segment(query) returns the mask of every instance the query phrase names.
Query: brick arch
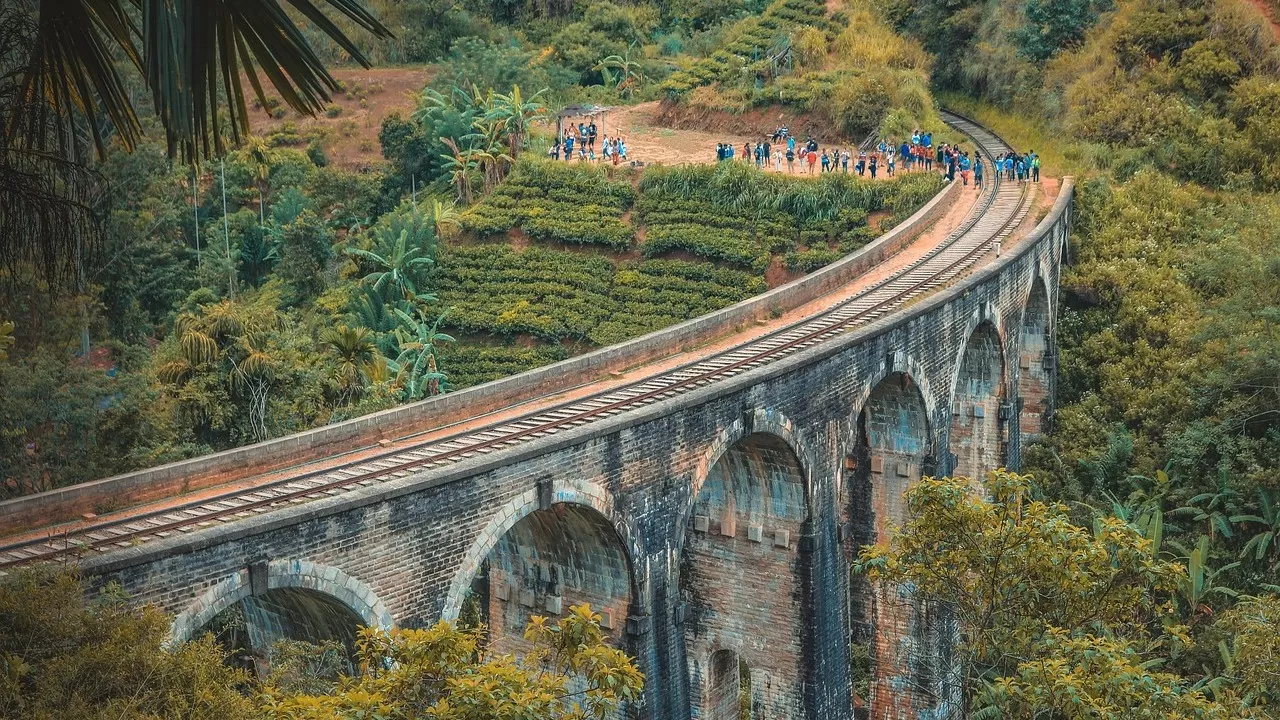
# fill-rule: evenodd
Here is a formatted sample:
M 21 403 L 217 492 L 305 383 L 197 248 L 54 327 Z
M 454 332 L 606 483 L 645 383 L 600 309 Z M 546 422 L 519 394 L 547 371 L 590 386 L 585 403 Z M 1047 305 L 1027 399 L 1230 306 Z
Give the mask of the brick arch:
M 352 611 L 369 627 L 376 627 L 389 630 L 394 626 L 393 618 L 386 607 L 369 586 L 338 568 L 304 560 L 270 561 L 267 572 L 267 590 L 288 589 L 303 589 L 310 590 L 337 601 Z M 170 628 L 170 642 L 176 645 L 191 639 L 220 613 L 252 595 L 248 569 L 224 578 L 206 591 L 175 617 Z
M 512 498 L 494 513 L 469 548 L 451 582 L 441 613 L 441 619 L 451 621 L 457 620 L 464 600 L 481 566 L 505 535 L 522 520 L 542 508 L 538 495 L 538 487 L 533 487 Z M 642 591 L 646 582 L 636 561 L 643 556 L 637 537 L 628 524 L 616 514 L 612 495 L 602 487 L 588 482 L 555 480 L 552 484 L 552 504 L 568 504 L 586 507 L 595 511 L 611 525 L 623 550 L 631 583 L 631 597 L 633 602 L 641 602 L 645 596 Z
M 853 424 L 854 489 L 848 501 L 853 545 L 888 541 L 893 526 L 906 520 L 905 490 L 925 472 L 925 460 L 938 448 L 933 411 L 927 386 L 918 380 L 911 365 L 896 358 L 891 373 L 886 362 L 877 380 L 869 383 Z M 911 689 L 929 683 L 930 665 L 917 661 L 926 657 L 920 653 L 929 643 L 930 630 L 920 623 L 918 610 L 907 591 L 882 584 L 874 585 L 850 581 L 849 614 L 856 630 L 855 641 L 867 644 L 875 663 L 870 698 L 861 699 L 870 705 L 872 718 L 891 718 L 893 708 L 904 709 L 912 717 L 930 712 L 928 697 Z
M 1019 433 L 1024 438 L 1044 432 L 1052 389 L 1053 370 L 1052 366 L 1053 308 L 1044 275 L 1037 273 L 1027 291 L 1020 315 L 1017 342 L 1017 383 L 1016 390 L 1020 408 L 1018 413 Z
M 729 651 L 749 662 L 752 678 L 767 678 L 767 691 L 753 692 L 759 714 L 765 717 L 805 717 L 805 673 L 813 661 L 807 599 L 811 594 L 811 556 L 801 542 L 813 519 L 809 454 L 797 440 L 794 424 L 780 413 L 757 408 L 724 429 L 700 459 L 686 504 L 677 518 L 676 547 L 671 565 L 677 590 L 686 674 L 690 684 L 690 713 L 697 717 L 720 716 L 719 697 L 712 686 L 708 663 L 717 652 Z
M 955 465 L 949 468 L 950 473 L 975 478 L 981 477 L 987 472 L 1005 464 L 1005 440 L 1002 436 L 1001 409 L 1008 395 L 1008 375 L 1005 354 L 1006 341 L 997 315 L 987 307 L 969 331 L 956 359 L 951 386 L 949 446 Z
M 702 454 L 694 471 L 689 493 L 682 505 L 675 527 L 674 540 L 669 549 L 678 557 L 683 548 L 686 527 L 701 490 L 711 471 L 726 453 L 740 441 L 756 433 L 776 436 L 788 446 L 798 463 L 801 475 L 804 479 L 805 501 L 811 517 L 816 494 L 810 470 L 813 457 L 800 437 L 793 422 L 786 415 L 770 408 L 754 408 L 749 414 L 737 419 L 719 431 L 714 441 Z M 749 416 L 750 428 L 746 425 Z

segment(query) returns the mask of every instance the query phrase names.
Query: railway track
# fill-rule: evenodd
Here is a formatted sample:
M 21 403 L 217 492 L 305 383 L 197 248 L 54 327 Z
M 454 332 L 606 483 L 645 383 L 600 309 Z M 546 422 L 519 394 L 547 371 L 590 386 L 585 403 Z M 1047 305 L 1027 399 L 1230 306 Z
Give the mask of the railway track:
M 502 450 L 656 403 L 780 360 L 890 314 L 917 298 L 946 286 L 964 274 L 996 241 L 1004 239 L 1024 220 L 1032 204 L 1027 185 L 1001 182 L 997 173 L 990 173 L 988 185 L 965 221 L 929 252 L 861 292 L 813 316 L 711 356 L 582 398 L 442 438 L 424 441 L 367 458 L 299 472 L 255 486 L 196 501 L 72 527 L 53 535 L 0 544 L 0 569 L 85 553 L 106 552 L 253 516 L 289 505 L 336 495 Z M 948 123 L 970 137 L 987 160 L 1009 148 L 999 137 L 963 117 L 943 113 Z

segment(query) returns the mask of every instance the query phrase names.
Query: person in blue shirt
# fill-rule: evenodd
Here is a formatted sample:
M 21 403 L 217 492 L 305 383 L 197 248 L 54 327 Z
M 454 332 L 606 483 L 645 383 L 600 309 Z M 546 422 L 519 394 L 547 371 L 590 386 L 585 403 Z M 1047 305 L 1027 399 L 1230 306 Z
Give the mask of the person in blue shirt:
M 983 181 L 983 163 L 980 154 L 976 154 L 973 166 L 974 170 L 975 188 L 981 188 Z
M 971 167 L 971 161 L 967 153 L 960 155 L 958 162 L 959 167 L 962 180 L 962 185 L 967 186 Z
M 922 136 L 922 143 L 924 147 L 928 148 L 932 148 L 932 137 L 931 133 L 927 132 Z
M 796 141 L 794 136 L 787 136 L 787 147 L 788 151 L 794 153 L 796 145 Z
M 1026 163 L 1023 158 L 1019 158 L 1016 164 L 1016 177 L 1019 182 L 1024 181 L 1026 177 Z

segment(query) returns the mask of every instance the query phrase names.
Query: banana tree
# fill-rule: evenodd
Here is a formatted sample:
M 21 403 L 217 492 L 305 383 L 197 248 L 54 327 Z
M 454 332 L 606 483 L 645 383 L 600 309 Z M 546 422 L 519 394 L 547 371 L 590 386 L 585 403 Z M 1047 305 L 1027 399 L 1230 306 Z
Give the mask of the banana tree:
M 1225 585 L 1217 584 L 1216 579 L 1222 573 L 1237 568 L 1241 563 L 1233 562 L 1216 569 L 1208 567 L 1210 538 L 1206 535 L 1201 535 L 1195 547 L 1186 554 L 1186 572 L 1178 583 L 1179 594 L 1187 606 L 1190 615 L 1197 616 L 1207 614 L 1212 611 L 1205 603 L 1210 596 L 1217 595 L 1235 599 L 1239 592 Z
M 461 227 L 461 214 L 457 207 L 454 203 L 445 203 L 438 199 L 432 199 L 428 212 L 432 222 L 437 238 L 448 239 Z
M 489 118 L 501 121 L 505 129 L 511 157 L 515 159 L 524 146 L 530 126 L 545 118 L 545 105 L 538 99 L 547 89 L 540 90 L 528 98 L 524 98 L 519 85 L 514 85 L 510 94 L 497 94 L 494 98 L 493 108 L 488 114 Z
M 649 80 L 642 70 L 642 63 L 629 57 L 634 44 L 623 55 L 611 55 L 601 60 L 592 69 L 601 73 L 605 85 L 614 89 L 629 99 L 635 90 Z
M 442 384 L 448 377 L 437 368 L 436 347 L 438 343 L 455 342 L 454 338 L 438 330 L 447 313 L 442 314 L 433 321 L 429 321 L 422 309 L 418 308 L 413 316 L 396 307 L 393 311 L 400 321 L 400 326 L 394 330 L 399 352 L 395 360 L 388 363 L 389 368 L 396 373 L 397 381 L 404 387 L 407 400 L 414 400 L 424 396 L 433 396 L 440 393 Z
M 1259 505 L 1258 514 L 1243 514 L 1235 515 L 1230 518 L 1231 522 L 1237 524 L 1252 524 L 1261 526 L 1262 530 L 1251 537 L 1242 550 L 1241 557 L 1245 559 L 1252 559 L 1256 562 L 1261 562 L 1270 557 L 1274 558 L 1280 550 L 1277 540 L 1280 535 L 1280 509 L 1276 504 L 1271 491 L 1264 489 L 1258 492 Z M 1280 560 L 1270 563 L 1269 568 L 1274 570 Z
M 452 153 L 441 155 L 457 194 L 457 201 L 463 205 L 470 205 L 472 201 L 472 181 L 471 172 L 477 168 L 477 159 L 475 150 L 469 147 L 465 149 L 461 148 L 453 138 L 446 138 L 442 137 L 440 141 L 449 148 Z

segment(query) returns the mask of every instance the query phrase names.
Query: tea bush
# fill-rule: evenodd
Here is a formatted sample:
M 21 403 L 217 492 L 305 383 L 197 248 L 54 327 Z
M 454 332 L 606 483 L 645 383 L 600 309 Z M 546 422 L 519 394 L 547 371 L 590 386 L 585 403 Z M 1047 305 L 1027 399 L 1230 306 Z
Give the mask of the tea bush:
M 608 258 L 534 248 L 522 251 L 503 245 L 452 247 L 441 254 L 436 274 L 440 308 L 451 308 L 445 324 L 456 331 L 493 333 L 505 335 L 528 334 L 551 340 L 566 338 L 586 339 L 590 331 L 611 314 L 613 307 L 609 294 L 615 266 Z
M 718 267 L 713 264 L 672 260 L 648 260 L 621 266 L 616 274 L 612 295 L 616 309 L 613 317 L 596 328 L 591 334 L 591 341 L 601 345 L 618 342 L 650 332 L 723 308 L 764 291 L 767 287 L 761 277 L 740 271 Z
M 440 346 L 438 352 L 440 365 L 448 369 L 448 388 L 456 390 L 484 383 L 557 362 L 569 358 L 570 352 L 560 344 L 538 345 L 528 347 L 512 345 L 492 345 L 457 343 L 448 343 Z
M 626 249 L 633 241 L 633 231 L 621 218 L 635 200 L 635 192 L 628 179 L 629 170 L 608 167 L 530 159 L 521 161 L 503 184 L 484 200 L 466 212 L 462 218 L 462 228 L 481 236 L 496 236 L 517 227 L 534 239 L 566 243 L 601 245 L 616 249 Z

